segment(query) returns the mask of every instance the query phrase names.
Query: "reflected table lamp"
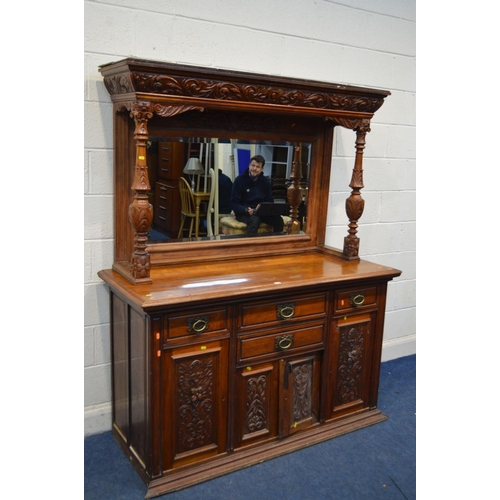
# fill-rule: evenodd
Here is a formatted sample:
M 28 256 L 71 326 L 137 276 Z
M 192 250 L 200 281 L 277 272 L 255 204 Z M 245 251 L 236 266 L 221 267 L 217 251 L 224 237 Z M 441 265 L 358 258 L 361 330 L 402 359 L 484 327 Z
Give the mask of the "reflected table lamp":
M 195 158 L 189 158 L 189 159 L 184 168 L 182 173 L 189 175 L 191 181 L 191 185 L 193 192 L 195 189 L 195 185 L 194 176 L 199 175 L 204 173 L 204 168 L 199 159 Z

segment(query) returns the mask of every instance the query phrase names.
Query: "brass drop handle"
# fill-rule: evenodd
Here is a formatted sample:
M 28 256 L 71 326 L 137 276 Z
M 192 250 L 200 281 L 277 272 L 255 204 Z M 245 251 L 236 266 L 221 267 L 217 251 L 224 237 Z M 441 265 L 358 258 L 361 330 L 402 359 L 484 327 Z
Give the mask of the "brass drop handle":
M 275 350 L 285 351 L 291 347 L 293 343 L 293 334 L 289 334 L 291 335 L 285 335 L 281 337 L 276 337 L 275 340 Z
M 364 294 L 361 293 L 356 295 L 351 298 L 351 302 L 356 308 L 364 304 L 365 298 Z
M 192 331 L 198 334 L 202 333 L 203 332 L 208 328 L 209 324 L 209 318 L 207 315 L 206 317 L 196 318 L 192 318 L 187 320 L 188 326 L 188 332 L 192 332 Z
M 289 319 L 293 317 L 295 312 L 295 304 L 282 304 L 277 306 L 277 315 L 278 319 Z

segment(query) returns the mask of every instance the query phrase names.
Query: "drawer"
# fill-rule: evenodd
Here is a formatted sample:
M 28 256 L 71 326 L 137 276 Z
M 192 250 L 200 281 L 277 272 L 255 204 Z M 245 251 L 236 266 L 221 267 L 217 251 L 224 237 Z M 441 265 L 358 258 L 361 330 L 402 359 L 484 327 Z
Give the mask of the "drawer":
M 174 339 L 184 337 L 197 337 L 201 335 L 212 334 L 223 334 L 228 333 L 228 312 L 227 308 L 216 308 L 205 310 L 195 310 L 188 312 L 184 312 L 177 315 L 170 315 L 165 317 L 165 323 L 164 327 L 165 335 L 165 341 L 168 339 Z
M 364 308 L 376 305 L 377 299 L 377 287 L 362 287 L 355 289 L 344 290 L 338 291 L 335 295 L 335 312 L 342 312 L 349 310 L 364 309 Z
M 296 351 L 301 348 L 312 347 L 323 347 L 324 337 L 324 323 L 299 329 L 288 330 L 270 335 L 264 335 L 256 337 L 246 338 L 240 337 L 238 344 L 238 361 L 247 361 L 257 357 Z
M 282 298 L 269 301 L 255 302 L 241 305 L 239 311 L 239 322 L 238 326 L 242 330 L 256 327 L 269 326 L 275 324 L 279 324 L 288 321 L 319 318 L 326 316 L 327 310 L 327 300 L 325 294 L 314 294 L 305 296 Z

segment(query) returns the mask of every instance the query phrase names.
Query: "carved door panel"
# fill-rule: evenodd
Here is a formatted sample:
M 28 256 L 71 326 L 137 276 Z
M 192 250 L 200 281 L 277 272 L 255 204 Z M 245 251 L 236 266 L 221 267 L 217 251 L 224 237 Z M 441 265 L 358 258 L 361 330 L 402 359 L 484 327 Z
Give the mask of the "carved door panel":
M 226 451 L 227 407 L 228 363 L 228 340 L 220 340 L 171 350 L 164 353 L 164 382 L 163 407 L 164 411 L 163 432 L 163 466 L 164 470 L 194 462 Z
M 330 378 L 329 382 L 330 416 L 333 417 L 343 413 L 351 412 L 369 406 L 370 386 L 370 373 L 372 365 L 372 360 L 370 355 L 376 327 L 376 312 L 341 317 L 333 321 L 333 345 Z
M 280 437 L 285 437 L 317 423 L 319 419 L 320 370 L 321 362 L 321 353 L 280 360 L 280 379 L 282 383 L 280 387 Z
M 243 367 L 237 370 L 235 408 L 235 448 L 270 439 L 276 437 L 278 432 L 278 397 L 279 365 L 277 361 L 254 366 Z

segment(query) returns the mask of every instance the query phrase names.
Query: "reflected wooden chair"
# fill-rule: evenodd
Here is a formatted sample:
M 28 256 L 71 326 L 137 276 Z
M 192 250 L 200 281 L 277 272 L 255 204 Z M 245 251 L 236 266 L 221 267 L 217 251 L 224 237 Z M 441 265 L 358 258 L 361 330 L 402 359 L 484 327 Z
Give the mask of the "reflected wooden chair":
M 191 187 L 185 178 L 181 177 L 179 180 L 179 190 L 181 202 L 181 222 L 179 231 L 178 238 L 182 237 L 184 229 L 184 225 L 187 219 L 190 219 L 190 223 L 188 236 L 190 239 L 193 233 L 195 219 L 196 215 L 195 210 L 195 202 Z

